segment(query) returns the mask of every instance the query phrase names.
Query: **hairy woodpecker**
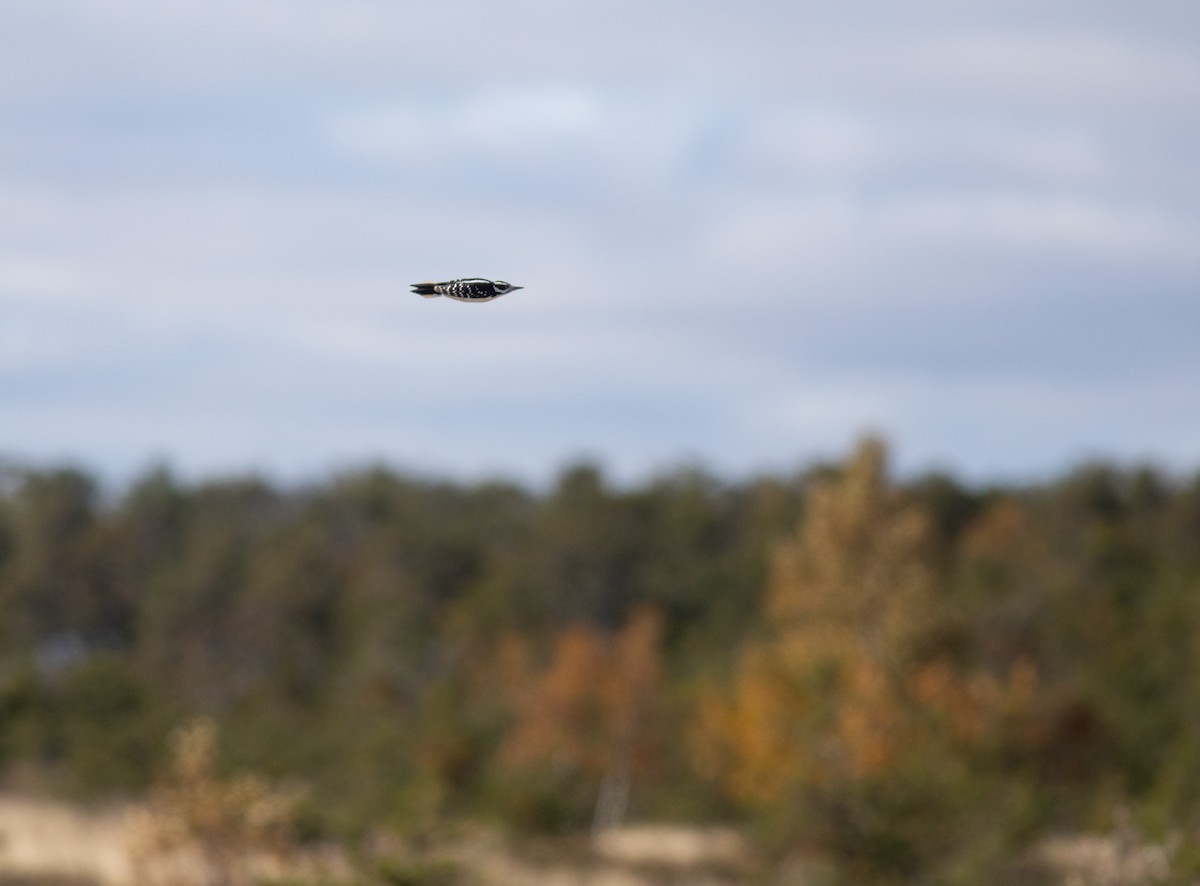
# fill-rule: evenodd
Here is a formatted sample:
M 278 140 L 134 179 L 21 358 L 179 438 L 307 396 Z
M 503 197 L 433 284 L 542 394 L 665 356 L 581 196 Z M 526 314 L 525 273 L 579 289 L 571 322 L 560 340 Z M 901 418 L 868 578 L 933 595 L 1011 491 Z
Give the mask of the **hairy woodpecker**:
M 481 278 L 465 278 L 439 283 L 420 283 L 412 285 L 412 291 L 426 298 L 432 298 L 440 296 L 462 301 L 490 301 L 512 291 L 523 288 L 500 280 L 494 281 Z

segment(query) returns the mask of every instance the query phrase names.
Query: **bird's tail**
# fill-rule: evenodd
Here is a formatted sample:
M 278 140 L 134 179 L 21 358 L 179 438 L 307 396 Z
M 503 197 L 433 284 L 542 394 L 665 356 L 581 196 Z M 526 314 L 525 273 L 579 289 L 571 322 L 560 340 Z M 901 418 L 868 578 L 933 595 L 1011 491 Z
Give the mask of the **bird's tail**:
M 412 284 L 412 292 L 420 295 L 425 298 L 439 297 L 440 293 L 436 292 L 434 283 L 419 283 L 417 284 Z

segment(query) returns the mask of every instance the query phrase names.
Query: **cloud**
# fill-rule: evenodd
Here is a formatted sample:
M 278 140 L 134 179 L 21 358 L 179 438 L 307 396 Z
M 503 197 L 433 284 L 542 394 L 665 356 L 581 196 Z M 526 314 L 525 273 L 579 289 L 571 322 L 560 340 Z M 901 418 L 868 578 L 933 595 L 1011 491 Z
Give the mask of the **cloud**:
M 402 100 L 338 109 L 321 122 L 322 136 L 331 149 L 348 160 L 391 171 L 411 179 L 435 180 L 444 195 L 476 194 L 506 179 L 524 188 L 557 193 L 559 203 L 584 195 L 595 201 L 617 188 L 627 196 L 650 189 L 657 192 L 670 185 L 703 126 L 704 110 L 696 101 L 669 94 L 636 96 L 560 85 L 485 88 L 435 102 Z
M 918 179 L 958 177 L 997 182 L 1026 182 L 1038 185 L 1099 186 L 1113 172 L 1117 159 L 1103 135 L 1092 128 L 1051 123 L 1038 125 L 1005 119 L 972 116 L 959 120 L 930 119 L 927 115 L 890 115 L 864 108 L 794 103 L 768 108 L 746 122 L 736 145 L 735 164 L 774 184 L 865 187 L 888 177 Z
M 594 98 L 579 90 L 546 87 L 521 90 L 498 90 L 468 94 L 453 102 L 396 102 L 339 110 L 323 125 L 330 146 L 352 158 L 399 167 L 439 167 L 464 161 L 533 168 L 557 156 L 579 157 L 581 153 L 594 161 L 593 147 L 603 132 L 605 110 Z
M 215 0 L 209 3 L 155 3 L 148 0 L 15 0 L 0 13 L 0 94 L 53 98 L 139 93 L 161 96 L 309 95 L 404 93 L 429 95 L 504 83 L 605 83 L 639 89 L 654 85 L 719 94 L 772 91 L 822 95 L 834 100 L 897 107 L 943 103 L 999 104 L 1021 111 L 1037 108 L 1161 113 L 1198 98 L 1198 62 L 1186 35 L 1194 32 L 1195 15 L 1171 2 L 1132 16 L 1115 4 L 1080 6 L 1076 1 L 1012 5 L 1011 11 L 941 2 L 900 9 L 878 0 L 843 5 L 838 9 L 768 0 L 736 6 L 668 0 L 656 5 L 653 16 L 633 0 L 580 0 L 568 3 L 521 0 L 501 8 L 466 0 L 403 6 L 381 0 L 306 0 Z
M 6 257 L 0 254 L 0 297 L 7 299 L 38 300 L 63 300 L 79 290 L 78 276 L 66 263 L 41 258 L 25 257 Z
M 779 437 L 803 441 L 815 450 L 841 452 L 852 438 L 867 432 L 881 432 L 898 442 L 902 470 L 950 469 L 976 480 L 1014 479 L 1030 470 L 1014 468 L 1012 453 L 1033 446 L 1046 454 L 1036 468 L 1043 472 L 1063 470 L 1073 461 L 1086 458 L 1111 458 L 1116 451 L 1128 459 L 1159 460 L 1174 469 L 1195 468 L 1194 422 L 1180 413 L 1177 405 L 1188 397 L 1189 386 L 1175 374 L 1108 380 L 1102 388 L 1086 380 L 996 376 L 984 378 L 947 374 L 893 373 L 888 380 L 852 373 L 815 383 L 811 381 L 753 400 L 747 410 L 747 422 L 763 440 Z M 1113 403 L 1122 403 L 1120 428 L 1112 426 Z
M 1134 13 L 1117 3 L 922 4 L 661 3 L 652 15 L 631 0 L 406 6 L 374 0 L 256 0 L 161 4 L 142 0 L 17 0 L 0 10 L 0 387 L 10 445 L 27 452 L 75 451 L 115 465 L 160 452 L 198 468 L 253 462 L 294 470 L 374 454 L 465 472 L 501 466 L 530 475 L 585 450 L 629 473 L 687 455 L 733 471 L 844 443 L 867 426 L 898 435 L 913 464 L 942 455 L 976 467 L 1042 466 L 1086 445 L 1179 454 L 1191 421 L 1177 408 L 1196 372 L 1193 343 L 1200 221 L 1199 55 L 1185 37 L 1196 18 L 1179 4 Z M 502 277 L 528 288 L 489 306 L 410 298 L 409 282 L 475 274 Z
M 1199 261 L 1193 244 L 1200 242 L 1200 218 L 1151 207 L 1113 205 L 1097 200 L 1064 195 L 1000 191 L 975 193 L 957 191 L 908 194 L 874 202 L 844 194 L 820 194 L 786 199 L 749 201 L 716 221 L 709 233 L 707 251 L 728 268 L 753 267 L 764 276 L 812 272 L 829 274 L 857 257 L 868 256 L 885 267 L 919 251 L 929 263 L 950 259 L 956 254 L 987 252 L 1005 256 L 1039 260 L 1046 257 L 1089 261 L 1099 268 L 1130 262 L 1163 263 L 1194 269 Z
M 1168 262 L 1196 266 L 1198 258 L 1193 246 L 1200 236 L 1199 220 L 1136 206 L 1116 206 L 1068 196 L 1002 193 L 977 195 L 934 195 L 884 208 L 877 216 L 880 229 L 892 234 L 927 242 L 982 241 L 1006 251 L 1078 255 L 1102 266 L 1114 261 Z

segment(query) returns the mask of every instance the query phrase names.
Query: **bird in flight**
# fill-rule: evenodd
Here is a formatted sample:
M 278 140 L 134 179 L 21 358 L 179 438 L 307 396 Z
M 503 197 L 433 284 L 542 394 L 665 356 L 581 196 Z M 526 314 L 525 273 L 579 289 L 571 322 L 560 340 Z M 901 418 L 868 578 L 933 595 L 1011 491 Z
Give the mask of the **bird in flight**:
M 490 301 L 512 291 L 523 288 L 500 280 L 494 281 L 481 278 L 463 278 L 445 282 L 412 284 L 412 291 L 427 299 L 442 296 L 461 301 Z

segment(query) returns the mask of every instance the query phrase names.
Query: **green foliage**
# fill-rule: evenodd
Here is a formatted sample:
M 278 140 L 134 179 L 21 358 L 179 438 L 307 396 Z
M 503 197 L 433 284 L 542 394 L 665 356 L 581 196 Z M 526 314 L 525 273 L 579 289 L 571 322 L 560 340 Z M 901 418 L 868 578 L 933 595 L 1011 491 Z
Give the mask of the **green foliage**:
M 1149 467 L 1085 466 L 1037 486 L 976 489 L 943 474 L 858 491 L 865 497 L 838 511 L 819 492 L 853 474 L 850 463 L 730 484 L 697 470 L 679 470 L 631 488 L 615 488 L 596 465 L 577 464 L 542 493 L 504 482 L 450 484 L 369 467 L 301 488 L 282 488 L 251 476 L 189 485 L 157 467 L 115 496 L 82 471 L 4 468 L 0 474 L 0 773 L 83 795 L 137 792 L 151 780 L 171 727 L 197 714 L 218 722 L 230 767 L 309 785 L 305 817 L 311 834 L 360 835 L 383 823 L 416 831 L 461 818 L 490 817 L 527 831 L 569 831 L 591 823 L 601 785 L 626 783 L 631 813 L 645 817 L 733 813 L 759 825 L 783 854 L 803 848 L 813 864 L 854 881 L 979 882 L 994 876 L 1040 833 L 1105 827 L 1117 803 L 1128 806 L 1153 840 L 1200 829 L 1200 500 L 1200 478 L 1175 478 Z M 638 715 L 636 776 L 625 771 L 615 716 L 565 720 L 544 712 L 585 710 L 613 667 L 588 672 L 561 654 L 565 637 L 586 637 L 590 649 L 611 649 L 639 610 L 662 620 L 643 656 L 656 673 L 652 714 Z M 742 731 L 737 741 L 757 763 L 740 792 L 711 776 L 683 735 L 697 723 L 736 725 L 737 720 L 774 725 Z M 791 720 L 777 714 L 803 702 L 808 712 Z M 871 443 L 877 477 L 884 447 Z
M 143 787 L 166 732 L 167 724 L 149 689 L 123 659 L 107 654 L 98 654 L 85 660 L 65 675 L 57 705 L 62 719 L 56 724 L 69 780 L 79 791 L 99 795 L 117 791 L 126 792 Z

